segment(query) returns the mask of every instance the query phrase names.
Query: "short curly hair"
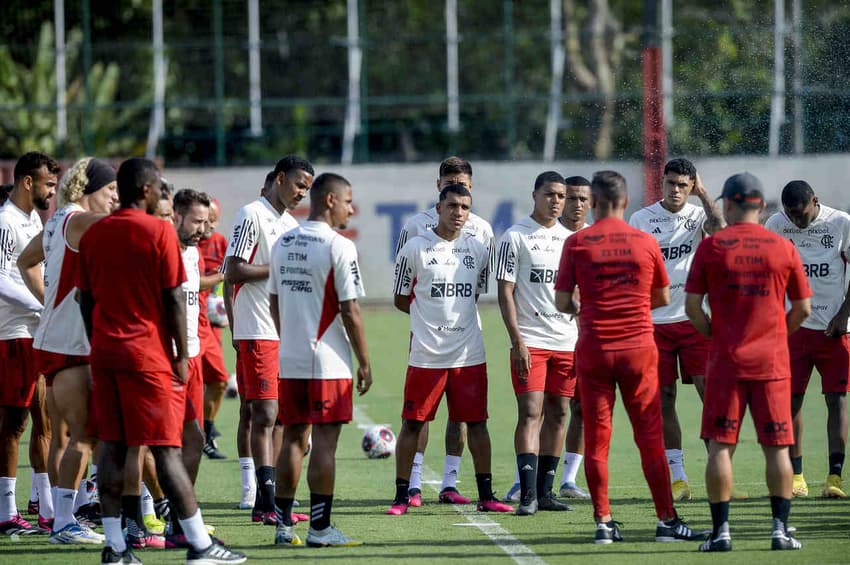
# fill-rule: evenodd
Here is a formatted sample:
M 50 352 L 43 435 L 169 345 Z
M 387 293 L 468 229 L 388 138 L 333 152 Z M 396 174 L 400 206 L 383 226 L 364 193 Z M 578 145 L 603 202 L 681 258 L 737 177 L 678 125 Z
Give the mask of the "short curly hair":
M 76 202 L 83 196 L 89 180 L 86 174 L 87 169 L 92 157 L 85 157 L 75 162 L 62 178 L 59 191 L 62 205 Z

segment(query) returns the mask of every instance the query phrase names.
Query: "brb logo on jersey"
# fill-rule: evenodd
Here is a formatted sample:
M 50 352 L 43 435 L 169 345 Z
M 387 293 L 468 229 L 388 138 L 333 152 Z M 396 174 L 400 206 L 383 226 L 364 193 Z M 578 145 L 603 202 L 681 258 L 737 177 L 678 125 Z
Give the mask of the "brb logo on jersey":
M 558 270 L 554 269 L 539 269 L 532 268 L 530 271 L 530 283 L 549 284 L 553 284 L 557 278 Z
M 433 298 L 453 298 L 455 297 L 468 298 L 473 296 L 473 285 L 468 283 L 439 282 L 441 283 L 432 283 L 430 296 Z
M 689 254 L 693 247 L 688 243 L 683 244 L 678 246 L 666 247 L 661 248 L 662 255 L 665 261 L 670 260 L 676 260 Z

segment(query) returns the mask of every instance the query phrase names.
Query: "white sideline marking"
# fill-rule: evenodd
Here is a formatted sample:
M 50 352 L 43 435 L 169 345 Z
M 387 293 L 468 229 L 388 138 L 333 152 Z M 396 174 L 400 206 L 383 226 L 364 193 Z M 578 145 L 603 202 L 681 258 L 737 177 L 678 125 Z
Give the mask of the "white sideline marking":
M 460 505 L 452 505 L 455 511 L 467 520 L 468 524 L 455 524 L 453 525 L 473 526 L 477 528 L 516 563 L 522 565 L 544 565 L 546 562 L 538 556 L 534 552 L 496 522 L 477 512 L 468 510 Z M 426 465 L 422 465 L 422 471 L 423 485 L 428 484 L 435 493 L 439 493 L 439 487 L 434 486 L 441 483 L 436 473 Z M 354 419 L 358 427 L 375 425 L 363 409 L 366 406 L 354 406 Z

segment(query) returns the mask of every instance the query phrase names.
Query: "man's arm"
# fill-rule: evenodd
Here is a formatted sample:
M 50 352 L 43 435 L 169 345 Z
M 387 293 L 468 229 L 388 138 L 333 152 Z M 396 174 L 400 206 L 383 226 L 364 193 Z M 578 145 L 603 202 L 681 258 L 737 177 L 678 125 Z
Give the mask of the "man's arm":
M 186 383 L 188 379 L 188 355 L 187 338 L 186 303 L 185 293 L 181 285 L 173 288 L 161 290 L 165 313 L 166 329 L 169 337 L 173 339 L 176 351 L 176 358 L 175 365 L 176 375 L 182 383 Z
M 790 301 L 791 307 L 786 316 L 787 329 L 789 335 L 796 331 L 810 314 L 811 312 L 811 299 L 807 297 L 803 299 Z
M 834 338 L 839 338 L 847 332 L 848 319 L 850 318 L 850 292 L 846 293 L 841 306 L 836 314 L 830 321 L 825 332 L 827 336 Z
M 280 335 L 280 327 L 281 327 L 279 310 L 278 295 L 271 293 L 269 295 L 269 304 L 270 314 L 275 326 L 277 336 Z
M 511 342 L 510 357 L 511 362 L 521 380 L 526 380 L 531 366 L 531 357 L 518 328 L 514 295 L 515 283 L 504 280 L 498 280 L 498 299 L 501 315 Z
M 711 200 L 706 188 L 702 183 L 701 178 L 697 172 L 693 189 L 691 195 L 696 196 L 700 201 L 705 212 L 706 216 L 703 228 L 706 234 L 710 235 L 727 226 L 715 201 Z
M 685 312 L 697 331 L 706 337 L 711 337 L 711 321 L 702 307 L 704 294 L 686 293 L 685 302 Z
M 652 288 L 650 298 L 650 309 L 654 309 L 660 307 L 668 305 L 670 302 L 670 293 L 669 284 L 668 286 Z
M 234 324 L 233 309 L 233 285 L 226 280 L 225 278 L 222 291 L 222 296 L 227 317 L 228 325 L 231 335 L 231 345 L 238 353 L 238 346 L 237 342 L 233 337 L 233 328 Z
M 257 281 L 267 279 L 269 274 L 269 269 L 268 265 L 258 265 L 250 264 L 241 257 L 230 256 L 225 259 L 223 271 L 225 281 L 233 284 Z
M 410 313 L 410 295 L 405 295 L 395 294 L 394 297 L 394 304 L 395 308 L 409 315 Z
M 31 294 L 42 304 L 44 303 L 44 287 L 43 272 L 41 264 L 44 260 L 43 241 L 43 231 L 32 239 L 19 256 L 17 262 L 17 266 L 21 274 L 24 283 Z
M 578 297 L 578 287 L 574 287 L 570 292 L 556 290 L 555 295 L 555 306 L 558 311 L 575 316 L 579 314 L 580 310 L 580 305 L 577 299 Z
M 362 396 L 368 391 L 372 383 L 372 377 L 365 332 L 358 301 L 353 299 L 345 301 L 339 303 L 342 321 L 359 365 L 357 373 L 357 392 Z
M 215 272 L 208 275 L 204 275 L 200 276 L 199 290 L 202 291 L 210 289 L 216 286 L 220 282 L 224 281 L 224 274 L 219 272 Z

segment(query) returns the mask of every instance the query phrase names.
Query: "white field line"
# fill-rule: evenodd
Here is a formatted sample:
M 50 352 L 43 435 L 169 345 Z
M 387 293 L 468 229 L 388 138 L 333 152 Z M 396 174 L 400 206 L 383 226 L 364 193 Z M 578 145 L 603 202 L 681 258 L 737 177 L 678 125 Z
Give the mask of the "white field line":
M 461 505 L 453 505 L 453 509 L 466 519 L 469 525 L 477 528 L 516 563 L 522 565 L 542 565 L 546 562 L 499 524 L 480 513 L 469 510 Z M 441 482 L 437 474 L 429 467 L 423 464 L 422 471 L 423 485 L 427 484 L 436 494 L 440 490 L 438 486 Z M 365 412 L 362 406 L 354 406 L 354 419 L 358 427 L 371 427 L 374 423 Z

